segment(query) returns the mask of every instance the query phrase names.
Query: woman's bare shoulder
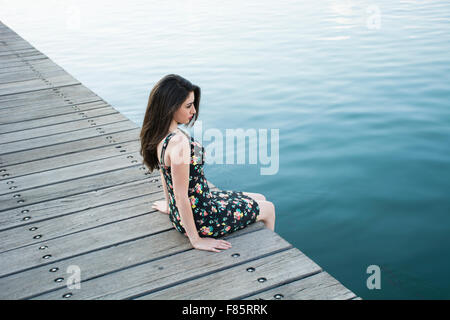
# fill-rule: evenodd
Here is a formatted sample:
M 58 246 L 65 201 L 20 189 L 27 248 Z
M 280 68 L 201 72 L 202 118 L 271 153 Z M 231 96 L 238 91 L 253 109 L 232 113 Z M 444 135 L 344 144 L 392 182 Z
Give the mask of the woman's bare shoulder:
M 172 166 L 178 164 L 189 164 L 191 155 L 190 141 L 188 139 L 185 135 L 181 133 L 177 133 L 170 139 L 170 143 L 173 143 L 168 151 L 169 160 Z
M 171 160 L 171 162 L 174 157 L 180 157 L 180 155 L 184 155 L 186 157 L 190 157 L 190 142 L 188 138 L 182 133 L 178 132 L 170 139 L 167 151 Z
M 170 140 L 169 143 L 169 145 L 183 147 L 189 146 L 189 140 L 186 135 L 181 132 L 176 132 Z

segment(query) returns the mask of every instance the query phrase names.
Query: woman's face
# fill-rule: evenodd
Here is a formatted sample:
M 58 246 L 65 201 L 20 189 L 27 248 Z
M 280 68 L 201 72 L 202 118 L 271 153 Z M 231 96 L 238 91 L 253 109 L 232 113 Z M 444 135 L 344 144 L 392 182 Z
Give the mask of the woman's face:
M 181 124 L 185 124 L 189 123 L 194 115 L 195 115 L 196 111 L 194 104 L 194 100 L 195 96 L 193 91 L 191 91 L 188 96 L 186 100 L 182 103 L 181 107 L 176 111 L 174 115 L 174 119 L 177 123 Z

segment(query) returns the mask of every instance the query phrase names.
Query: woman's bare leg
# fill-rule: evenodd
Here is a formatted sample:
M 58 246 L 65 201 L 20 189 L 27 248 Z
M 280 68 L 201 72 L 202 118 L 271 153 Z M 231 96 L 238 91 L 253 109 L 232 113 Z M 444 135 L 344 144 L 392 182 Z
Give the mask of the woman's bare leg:
M 242 192 L 243 194 L 248 196 L 254 199 L 255 200 L 262 200 L 266 201 L 266 200 L 265 196 L 259 193 L 243 192 Z
M 274 231 L 275 223 L 275 208 L 272 202 L 266 200 L 265 196 L 259 193 L 243 192 L 243 194 L 248 196 L 252 198 L 258 203 L 260 210 L 260 212 L 257 218 L 257 221 L 263 221 L 266 227 Z
M 258 221 L 262 220 L 266 227 L 273 231 L 274 231 L 275 225 L 275 208 L 273 203 L 269 201 L 260 200 L 256 200 L 259 206 L 260 210 L 260 212 L 257 218 L 257 222 Z

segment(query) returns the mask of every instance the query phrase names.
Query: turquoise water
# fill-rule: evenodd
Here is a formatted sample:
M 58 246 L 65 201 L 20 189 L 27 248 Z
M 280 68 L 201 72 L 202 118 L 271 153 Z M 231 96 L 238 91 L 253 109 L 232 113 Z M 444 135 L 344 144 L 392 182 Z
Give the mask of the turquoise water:
M 220 188 L 262 193 L 275 204 L 277 212 L 276 231 L 363 299 L 450 299 L 450 201 L 448 196 L 450 188 L 450 4 L 446 1 L 335 1 L 229 1 L 225 3 L 206 1 L 119 1 L 69 1 L 63 4 L 57 1 L 3 1 L 1 5 L 0 19 L 54 61 L 136 123 L 141 125 L 150 89 L 165 74 L 176 72 L 202 87 L 201 119 L 204 129 L 279 129 L 279 172 L 274 175 L 260 175 L 261 165 L 206 165 L 206 177 Z M 381 289 L 368 290 L 366 268 L 377 264 L 381 269 Z

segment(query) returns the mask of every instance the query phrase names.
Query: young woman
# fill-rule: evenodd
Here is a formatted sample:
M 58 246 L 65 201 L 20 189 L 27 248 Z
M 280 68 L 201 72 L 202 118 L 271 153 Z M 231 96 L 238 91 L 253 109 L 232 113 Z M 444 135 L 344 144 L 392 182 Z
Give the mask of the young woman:
M 222 249 L 228 249 L 232 245 L 228 242 L 217 238 L 243 228 L 250 224 L 260 220 L 270 229 L 274 231 L 275 219 L 275 209 L 273 203 L 266 200 L 262 194 L 227 190 L 210 191 L 202 168 L 205 161 L 205 149 L 199 143 L 178 127 L 178 125 L 192 126 L 198 117 L 201 91 L 199 87 L 178 75 L 171 74 L 162 78 L 151 91 L 140 135 L 141 143 L 141 153 L 145 165 L 151 172 L 155 169 L 159 169 L 166 200 L 153 202 L 153 208 L 169 215 L 174 228 L 188 237 L 193 247 L 197 249 L 218 252 Z

